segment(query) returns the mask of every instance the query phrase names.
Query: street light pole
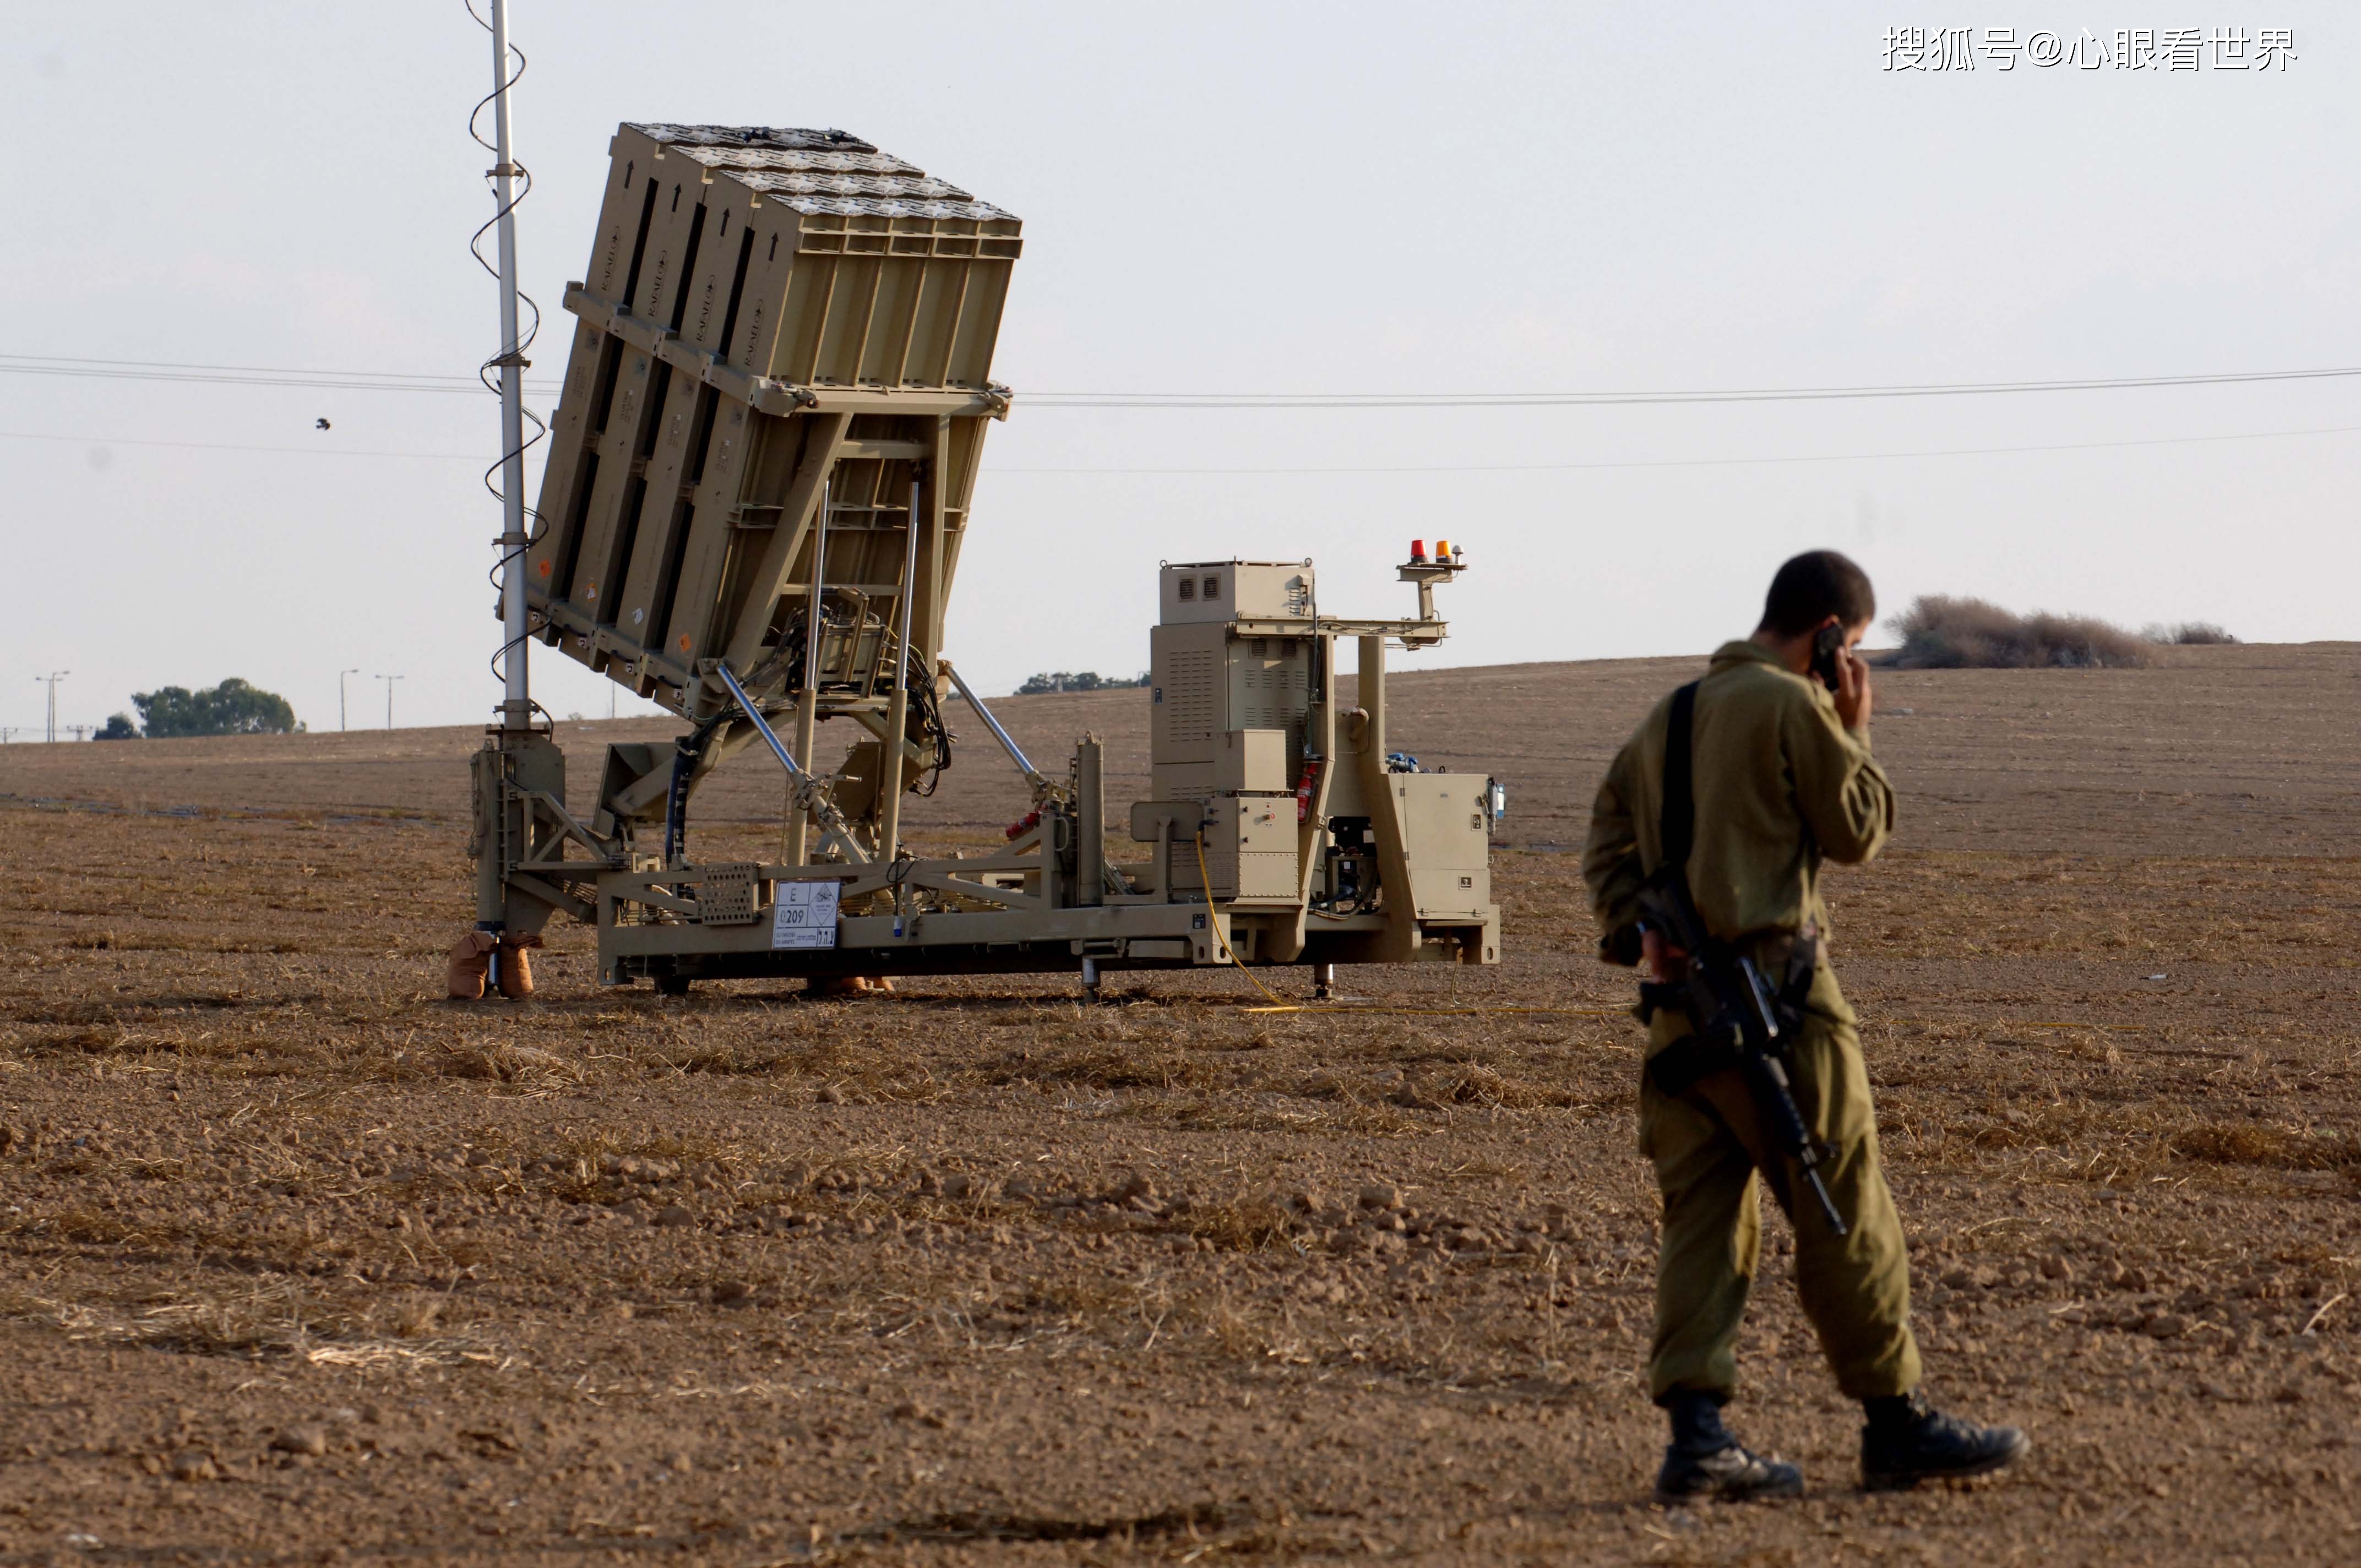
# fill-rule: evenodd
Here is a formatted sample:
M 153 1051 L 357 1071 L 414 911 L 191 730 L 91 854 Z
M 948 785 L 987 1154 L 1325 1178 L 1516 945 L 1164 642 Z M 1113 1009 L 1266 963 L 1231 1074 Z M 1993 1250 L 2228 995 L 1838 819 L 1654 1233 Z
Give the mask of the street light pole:
M 56 692 L 58 684 L 71 674 L 71 671 L 60 671 L 34 679 L 47 683 L 48 690 L 45 740 L 53 744 L 58 739 Z
M 380 674 L 375 677 L 386 683 L 386 728 L 389 732 L 394 729 L 393 718 L 393 683 L 407 677 L 402 674 Z
M 360 673 L 358 666 L 351 669 L 339 671 L 339 705 L 340 732 L 346 731 L 346 678 L 350 674 Z

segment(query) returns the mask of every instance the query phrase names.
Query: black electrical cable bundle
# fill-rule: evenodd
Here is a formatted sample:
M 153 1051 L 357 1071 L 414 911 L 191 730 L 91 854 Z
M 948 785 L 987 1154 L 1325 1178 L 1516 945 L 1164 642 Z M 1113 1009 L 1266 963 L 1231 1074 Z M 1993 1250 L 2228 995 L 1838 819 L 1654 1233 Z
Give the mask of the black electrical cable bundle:
M 931 796 L 939 786 L 941 774 L 950 767 L 952 759 L 952 740 L 942 711 L 939 693 L 932 673 L 921 669 L 917 659 L 906 659 L 904 678 L 915 713 L 918 716 L 922 731 L 934 741 L 935 760 L 922 786 L 914 793 L 923 796 Z

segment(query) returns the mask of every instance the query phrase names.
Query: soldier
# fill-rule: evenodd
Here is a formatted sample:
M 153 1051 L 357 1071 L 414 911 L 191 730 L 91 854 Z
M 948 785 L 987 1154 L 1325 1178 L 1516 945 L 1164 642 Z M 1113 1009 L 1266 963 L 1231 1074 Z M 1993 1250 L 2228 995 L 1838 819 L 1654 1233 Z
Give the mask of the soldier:
M 1908 1323 L 1908 1267 L 1900 1223 L 1879 1163 L 1874 1115 L 1854 1017 L 1824 956 L 1827 921 L 1817 882 L 1821 860 L 1861 863 L 1879 851 L 1893 829 L 1894 792 L 1870 751 L 1871 674 L 1852 651 L 1875 617 L 1872 587 L 1858 565 L 1836 552 L 1814 551 L 1786 562 L 1773 579 L 1762 623 L 1750 638 L 1723 644 L 1700 682 L 1660 702 L 1615 759 L 1597 795 L 1584 862 L 1608 963 L 1648 966 L 1642 1007 L 1653 1011 L 1640 1104 L 1640 1146 L 1653 1164 L 1664 1208 L 1650 1376 L 1653 1399 L 1669 1413 L 1673 1437 L 1655 1486 L 1659 1500 L 1791 1497 L 1803 1489 L 1798 1467 L 1740 1446 L 1719 1416 L 1736 1384 L 1735 1345 L 1759 1251 L 1758 1174 L 1794 1223 L 1799 1297 L 1842 1391 L 1863 1404 L 1862 1482 L 1872 1489 L 1986 1473 L 2015 1462 L 2028 1447 L 2021 1430 L 1975 1425 L 1933 1410 L 1916 1392 L 1921 1363 Z M 1726 1057 L 1707 1057 L 1701 1077 L 1664 1072 L 1660 1056 L 1694 1033 L 1676 990 L 1689 956 L 1641 917 L 1642 897 L 1670 839 L 1690 844 L 1683 866 L 1701 924 L 1732 955 L 1748 955 L 1779 993 L 1787 1076 L 1843 1234 L 1809 1192 L 1795 1201 L 1803 1167 L 1767 1140 L 1748 1077 Z M 1667 746 L 1675 710 L 1689 718 L 1686 746 Z

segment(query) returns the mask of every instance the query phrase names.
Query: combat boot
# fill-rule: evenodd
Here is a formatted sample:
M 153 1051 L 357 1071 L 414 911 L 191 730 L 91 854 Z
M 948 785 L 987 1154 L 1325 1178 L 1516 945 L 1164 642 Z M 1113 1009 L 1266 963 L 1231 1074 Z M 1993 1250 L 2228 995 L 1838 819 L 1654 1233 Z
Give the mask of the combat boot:
M 1669 1505 L 1710 1498 L 1730 1502 L 1799 1497 L 1804 1486 L 1799 1468 L 1773 1457 L 1759 1456 L 1741 1447 L 1720 1420 L 1721 1394 L 1676 1389 L 1662 1400 L 1671 1420 L 1673 1437 L 1655 1484 L 1655 1500 Z
M 1863 1401 L 1868 1419 L 1861 1434 L 1863 1487 L 1870 1490 L 1903 1489 L 1926 1480 L 1960 1479 L 1992 1473 L 2017 1462 L 2030 1448 L 2024 1431 L 2011 1426 L 1983 1426 L 1937 1411 L 1921 1396 L 1916 1394 Z
M 1800 1468 L 1772 1456 L 1756 1455 L 1734 1442 L 1718 1451 L 1702 1455 L 1686 1452 L 1679 1443 L 1669 1444 L 1654 1486 L 1655 1501 L 1666 1505 L 1710 1499 L 1734 1502 L 1795 1497 L 1804 1490 Z

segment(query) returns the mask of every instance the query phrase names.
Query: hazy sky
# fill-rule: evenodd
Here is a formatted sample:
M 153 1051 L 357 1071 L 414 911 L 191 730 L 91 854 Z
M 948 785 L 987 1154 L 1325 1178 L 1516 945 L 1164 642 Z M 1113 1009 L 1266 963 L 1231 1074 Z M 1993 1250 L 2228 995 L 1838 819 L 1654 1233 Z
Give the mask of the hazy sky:
M 2352 637 L 2361 389 L 2355 381 L 1763 406 L 1284 412 L 1027 409 L 1026 391 L 1543 391 L 1832 386 L 2246 371 L 2361 365 L 2361 208 L 2350 172 L 2361 83 L 2350 10 L 2299 4 L 1915 8 L 1844 5 L 635 5 L 518 0 L 511 25 L 532 64 L 517 93 L 518 151 L 540 182 L 520 217 L 524 281 L 553 315 L 533 377 L 563 371 L 563 285 L 583 272 L 612 127 L 625 118 L 842 126 L 1021 215 L 1026 234 L 994 367 L 1019 400 L 991 437 L 950 620 L 950 651 L 989 693 L 1041 668 L 1143 668 L 1159 559 L 1315 557 L 1325 606 L 1344 613 L 1408 613 L 1388 568 L 1413 535 L 1461 540 L 1474 568 L 1444 597 L 1452 639 L 1406 666 L 1699 652 L 1752 624 L 1769 570 L 1795 548 L 1831 543 L 1861 558 L 1890 610 L 1929 592 L 2144 621 L 2206 618 L 2262 641 Z M 489 81 L 488 40 L 458 4 L 30 5 L 6 7 L 0 354 L 462 374 L 497 346 L 496 293 L 465 247 L 491 207 L 465 117 Z M 139 689 L 242 675 L 288 696 L 314 729 L 336 725 L 336 670 L 354 667 L 354 720 L 382 723 L 387 673 L 401 723 L 467 722 L 489 714 L 494 504 L 478 486 L 499 428 L 491 398 L 0 375 L 0 448 L 14 609 L 0 631 L 0 723 L 38 725 L 42 672 L 67 668 L 60 718 L 96 723 Z M 2112 36 L 2116 27 L 2293 27 L 2297 59 L 2282 71 L 1882 71 L 1882 35 L 1895 23 Z M 605 683 L 543 652 L 536 691 L 553 710 L 605 714 Z M 1929 457 L 1879 455 L 2030 445 L 2082 449 Z

